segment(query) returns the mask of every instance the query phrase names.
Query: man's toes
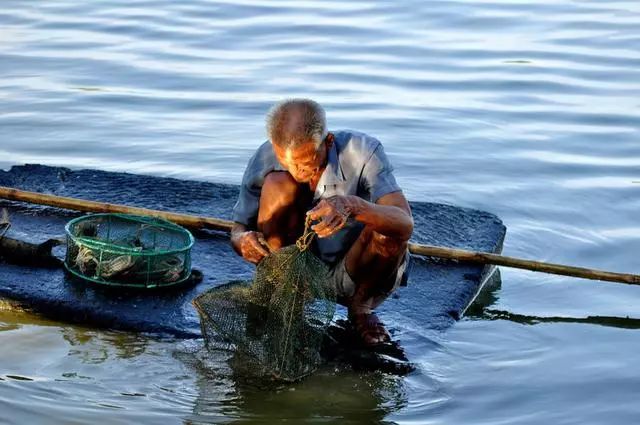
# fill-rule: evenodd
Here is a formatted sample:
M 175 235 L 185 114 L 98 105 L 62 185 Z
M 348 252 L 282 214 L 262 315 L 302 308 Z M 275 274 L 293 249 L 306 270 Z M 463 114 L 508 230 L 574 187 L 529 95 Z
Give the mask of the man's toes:
M 373 313 L 355 313 L 350 315 L 350 319 L 354 328 L 359 335 L 363 344 L 367 346 L 373 346 L 385 343 L 390 342 L 391 338 L 384 326 L 379 320 L 377 316 Z

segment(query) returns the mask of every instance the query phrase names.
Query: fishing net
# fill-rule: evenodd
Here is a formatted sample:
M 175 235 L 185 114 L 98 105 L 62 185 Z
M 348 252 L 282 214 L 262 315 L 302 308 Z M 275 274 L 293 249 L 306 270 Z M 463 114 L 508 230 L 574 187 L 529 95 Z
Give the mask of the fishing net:
M 328 267 L 310 251 L 310 246 L 314 235 L 307 220 L 304 233 L 295 244 L 283 248 L 264 258 L 258 265 L 252 282 L 234 282 L 211 289 L 196 298 L 194 304 L 200 315 L 202 331 L 207 346 L 214 347 L 221 337 L 232 344 L 239 353 L 257 361 L 259 374 L 270 375 L 278 379 L 289 381 L 297 380 L 313 372 L 321 360 L 319 354 L 326 330 L 335 313 L 335 290 L 328 285 Z
M 168 221 L 157 218 L 122 214 L 93 214 L 72 220 L 66 225 L 67 241 L 67 250 L 65 260 L 65 266 L 68 271 L 80 278 L 104 285 L 149 288 L 153 288 L 177 285 L 188 280 L 191 275 L 191 249 L 194 243 L 193 237 L 189 231 Z

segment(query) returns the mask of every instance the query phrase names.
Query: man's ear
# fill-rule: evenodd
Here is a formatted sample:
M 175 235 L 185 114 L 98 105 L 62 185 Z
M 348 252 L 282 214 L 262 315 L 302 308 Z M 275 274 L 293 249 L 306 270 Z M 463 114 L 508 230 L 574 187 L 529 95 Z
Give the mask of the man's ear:
M 325 138 L 325 142 L 328 149 L 330 149 L 334 143 L 335 137 L 333 133 L 329 132 Z

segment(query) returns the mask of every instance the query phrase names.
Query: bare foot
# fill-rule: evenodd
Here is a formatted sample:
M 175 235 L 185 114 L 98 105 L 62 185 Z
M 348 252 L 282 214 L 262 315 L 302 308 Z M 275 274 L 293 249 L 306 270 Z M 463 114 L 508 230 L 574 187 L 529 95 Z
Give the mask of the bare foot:
M 349 312 L 349 318 L 355 330 L 359 334 L 363 344 L 368 347 L 372 347 L 381 344 L 390 342 L 391 338 L 384 326 L 375 313 L 371 312 L 359 312 L 353 313 Z

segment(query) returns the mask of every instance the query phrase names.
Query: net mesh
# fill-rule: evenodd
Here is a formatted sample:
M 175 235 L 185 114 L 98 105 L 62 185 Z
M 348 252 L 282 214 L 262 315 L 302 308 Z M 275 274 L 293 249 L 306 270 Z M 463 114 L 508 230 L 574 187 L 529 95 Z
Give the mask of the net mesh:
M 186 281 L 191 276 L 191 249 L 194 241 L 192 235 L 185 229 L 170 222 L 158 218 L 119 214 L 96 214 L 77 218 L 66 225 L 67 241 L 67 249 L 64 266 L 73 274 L 87 280 L 106 285 L 150 288 L 175 285 Z
M 241 353 L 257 360 L 259 367 L 258 373 L 287 381 L 295 381 L 313 372 L 320 362 L 320 350 L 326 330 L 335 313 L 335 290 L 328 285 L 329 270 L 327 266 L 308 249 L 314 236 L 308 220 L 304 232 L 295 245 L 285 247 L 264 258 L 258 265 L 252 282 L 234 282 L 216 287 L 200 295 L 193 302 L 200 315 L 203 334 L 207 346 L 218 348 L 220 337 L 229 342 Z

